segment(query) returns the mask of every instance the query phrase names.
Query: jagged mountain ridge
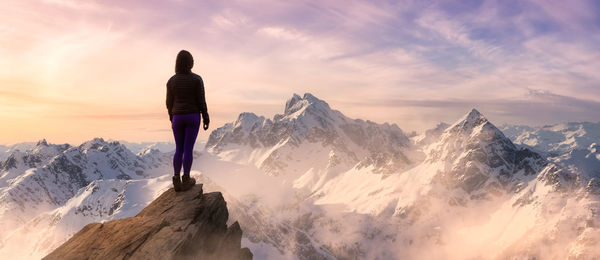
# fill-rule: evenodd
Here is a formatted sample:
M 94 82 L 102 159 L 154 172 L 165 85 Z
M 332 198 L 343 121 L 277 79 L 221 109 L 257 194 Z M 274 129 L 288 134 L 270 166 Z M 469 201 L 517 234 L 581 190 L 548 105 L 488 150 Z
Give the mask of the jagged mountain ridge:
M 463 207 L 473 200 L 493 200 L 517 192 L 543 172 L 551 179 L 564 186 L 564 179 L 554 177 L 562 177 L 560 168 L 550 163 L 538 154 L 526 148 L 518 148 L 478 111 L 474 109 L 440 133 L 434 134 L 440 137 L 415 148 L 423 152 L 424 159 L 406 171 L 400 171 L 383 180 L 369 175 L 359 169 L 355 169 L 338 175 L 313 194 L 319 203 L 342 203 L 359 212 L 399 216 L 416 216 L 415 209 L 418 208 L 419 216 L 425 213 L 423 206 L 434 200 Z M 346 187 L 357 187 L 351 190 Z
M 402 131 L 388 133 L 390 125 L 371 124 L 365 127 L 362 120 L 350 120 L 337 111 L 331 109 L 327 103 L 309 94 L 303 96 L 295 95 L 286 102 L 284 114 L 276 115 L 272 120 L 249 113 L 242 113 L 236 121 L 214 131 L 207 144 L 207 151 L 220 156 L 225 160 L 253 164 L 269 173 L 274 168 L 266 165 L 274 156 L 279 166 L 295 165 L 297 160 L 308 160 L 312 164 L 292 179 L 296 187 L 309 187 L 314 197 L 325 203 L 340 202 L 354 204 L 354 208 L 363 208 L 368 212 L 379 214 L 404 195 L 406 191 L 399 191 L 397 186 L 410 185 L 407 176 L 418 175 L 422 184 L 411 191 L 412 202 L 404 202 L 394 208 L 396 213 L 418 200 L 419 193 L 426 193 L 430 183 L 441 182 L 449 189 L 460 188 L 467 194 L 458 197 L 486 198 L 493 194 L 500 195 L 517 189 L 532 179 L 549 163 L 538 154 L 526 148 L 518 148 L 481 114 L 474 109 L 451 126 L 442 123 L 429 133 L 427 142 L 415 142 L 423 147 L 412 145 Z M 358 181 L 355 172 L 395 173 L 399 176 L 387 177 L 392 185 L 381 186 L 379 176 L 367 181 L 370 177 L 360 175 L 364 184 L 368 183 L 369 187 L 348 191 L 344 187 L 355 185 Z M 363 193 L 372 194 L 388 194 L 379 202 L 363 197 Z M 309 153 L 311 157 L 303 158 L 306 149 L 300 147 L 306 143 L 317 145 L 310 150 L 321 151 Z M 332 160 L 345 162 L 345 166 L 329 172 Z M 403 164 L 398 165 L 391 154 L 401 154 Z M 350 145 L 359 146 L 350 153 L 342 154 Z M 347 135 L 352 128 L 359 135 Z M 248 159 L 248 154 L 264 161 Z M 351 129 L 348 122 L 357 122 Z M 316 136 L 310 133 L 331 133 Z M 362 150 L 363 158 L 355 156 Z M 453 199 L 464 200 L 459 198 L 453 195 Z M 327 162 L 319 165 L 314 162 Z M 389 139 L 397 141 L 390 144 Z M 284 151 L 287 156 L 280 156 Z M 406 154 L 410 154 L 411 161 Z
M 296 187 L 305 187 L 311 190 L 323 184 L 338 173 L 347 171 L 353 168 L 370 168 L 371 173 L 382 174 L 389 174 L 408 167 L 415 162 L 412 152 L 412 144 L 403 131 L 395 124 L 377 124 L 370 121 L 348 118 L 338 111 L 331 109 L 326 102 L 307 93 L 302 97 L 296 94 L 286 102 L 284 113 L 276 115 L 271 120 L 251 113 L 242 113 L 235 122 L 226 124 L 212 132 L 206 145 L 207 151 L 217 155 L 225 160 L 254 165 L 273 175 L 282 175 L 296 182 Z

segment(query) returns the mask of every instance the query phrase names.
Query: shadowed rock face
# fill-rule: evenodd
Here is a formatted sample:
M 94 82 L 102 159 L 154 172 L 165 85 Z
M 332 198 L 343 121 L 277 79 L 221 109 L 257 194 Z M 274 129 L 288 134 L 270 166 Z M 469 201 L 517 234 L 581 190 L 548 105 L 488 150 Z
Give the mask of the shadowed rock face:
M 216 192 L 203 194 L 201 183 L 188 191 L 175 193 L 173 189 L 169 189 L 134 217 L 115 220 L 104 223 L 93 223 L 87 225 L 66 242 L 43 259 L 252 259 L 252 254 L 248 248 L 241 249 L 242 230 L 237 222 L 228 227 L 226 223 L 229 215 L 225 200 L 220 192 Z

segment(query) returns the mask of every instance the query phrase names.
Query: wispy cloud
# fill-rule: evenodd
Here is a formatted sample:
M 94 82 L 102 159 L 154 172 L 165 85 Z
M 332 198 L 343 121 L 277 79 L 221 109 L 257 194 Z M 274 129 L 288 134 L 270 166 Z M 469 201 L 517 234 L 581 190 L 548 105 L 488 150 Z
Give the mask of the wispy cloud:
M 600 99 L 600 32 L 600 6 L 594 1 L 497 1 L 481 0 L 459 1 L 268 1 L 119 1 L 85 2 L 65 0 L 10 1 L 1 5 L 0 33 L 0 80 L 11 83 L 0 86 L 4 96 L 22 93 L 24 99 L 45 99 L 59 117 L 67 118 L 74 114 L 62 105 L 59 97 L 99 107 L 106 106 L 109 111 L 95 110 L 84 115 L 104 119 L 98 121 L 121 120 L 122 116 L 159 120 L 158 112 L 164 109 L 164 84 L 172 72 L 175 53 L 181 49 L 190 49 L 196 60 L 195 70 L 205 78 L 209 106 L 216 125 L 235 118 L 239 111 L 254 111 L 268 115 L 280 112 L 280 105 L 294 93 L 311 92 L 353 116 L 398 123 L 402 128 L 422 130 L 431 126 L 448 114 L 448 107 L 456 108 L 451 116 L 468 107 L 477 106 L 503 121 L 540 122 L 593 119 L 590 111 Z M 20 91 L 17 82 L 31 79 L 35 93 Z M 377 102 L 351 102 L 355 100 L 393 100 L 384 108 Z M 11 104 L 11 112 L 23 109 L 17 104 Z M 166 133 L 157 139 L 170 139 L 170 134 Z M 546 102 L 553 94 L 562 97 Z M 155 132 L 145 138 L 157 137 Z
M 354 102 L 338 101 L 341 106 L 352 106 L 378 108 L 394 110 L 422 111 L 427 120 L 434 120 L 440 122 L 452 122 L 473 108 L 477 108 L 495 124 L 519 124 L 538 125 L 571 121 L 569 118 L 575 118 L 580 121 L 587 121 L 600 122 L 597 111 L 600 111 L 600 102 L 592 100 L 578 98 L 556 94 L 548 91 L 532 89 L 525 95 L 511 99 L 464 99 L 460 98 L 442 99 L 369 99 Z M 399 122 L 401 126 L 408 121 L 420 121 L 422 118 L 412 118 L 401 114 Z
M 37 95 L 32 89 L 28 89 L 28 91 L 20 91 L 8 90 L 0 89 L 0 100 L 4 100 L 3 101 L 5 105 L 14 105 L 37 106 L 47 106 L 55 107 L 53 106 L 66 107 L 75 107 L 79 109 L 84 109 L 90 105 L 80 101 L 72 100 L 65 98 L 47 96 Z

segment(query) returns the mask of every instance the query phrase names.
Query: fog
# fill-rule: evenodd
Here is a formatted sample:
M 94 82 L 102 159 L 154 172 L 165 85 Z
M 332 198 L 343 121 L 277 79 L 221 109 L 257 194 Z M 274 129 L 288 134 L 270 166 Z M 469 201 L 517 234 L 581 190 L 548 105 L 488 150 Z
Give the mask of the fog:
M 600 257 L 600 248 L 596 244 L 600 237 L 597 227 L 599 220 L 597 215 L 598 197 L 583 190 L 559 190 L 531 181 L 531 183 L 518 193 L 507 193 L 484 200 L 468 200 L 465 205 L 451 205 L 445 192 L 431 192 L 410 206 L 415 215 L 400 216 L 396 214 L 371 215 L 358 213 L 344 204 L 316 204 L 314 199 L 285 196 L 281 186 L 262 185 L 259 198 L 253 198 L 254 208 L 261 208 L 263 219 L 248 221 L 249 214 L 233 209 L 245 232 L 255 232 L 255 225 L 263 225 L 262 232 L 276 234 L 283 242 L 269 244 L 261 243 L 257 246 L 256 241 L 246 240 L 244 245 L 264 256 L 272 255 L 276 248 L 297 253 L 298 245 L 306 246 L 307 241 L 299 241 L 299 233 L 308 235 L 312 247 L 325 249 L 319 254 L 338 259 L 585 259 Z M 248 183 L 239 173 L 236 178 L 238 184 L 227 187 L 233 189 Z M 277 231 L 283 226 L 296 231 L 283 234 Z M 223 177 L 217 181 L 232 180 Z M 291 189 L 287 193 L 298 194 Z M 237 198 L 243 200 L 246 194 Z M 222 188 L 228 190 L 225 184 Z
M 328 259 L 590 259 L 600 257 L 600 239 L 598 210 L 600 205 L 598 196 L 588 192 L 584 188 L 560 189 L 533 179 L 517 193 L 506 192 L 483 199 L 467 199 L 461 204 L 452 203 L 460 193 L 436 185 L 412 198 L 394 198 L 377 214 L 366 213 L 353 208 L 351 202 L 325 203 L 319 201 L 320 195 L 305 189 L 295 188 L 287 178 L 267 175 L 256 167 L 223 161 L 209 154 L 205 154 L 196 161 L 192 174 L 204 187 L 205 192 L 222 191 L 228 204 L 230 215 L 229 223 L 239 221 L 244 233 L 243 247 L 249 247 L 258 259 L 291 259 L 321 257 Z M 86 223 L 80 223 L 75 226 L 51 223 L 52 219 L 41 216 L 13 232 L 3 241 L 0 259 L 38 259 L 65 241 Z M 165 175 L 156 178 L 127 185 L 130 210 L 115 217 L 133 216 L 170 186 L 170 176 Z M 390 176 L 381 180 L 394 183 L 397 179 Z M 364 193 L 372 199 L 378 197 Z M 100 221 L 104 218 L 86 220 Z

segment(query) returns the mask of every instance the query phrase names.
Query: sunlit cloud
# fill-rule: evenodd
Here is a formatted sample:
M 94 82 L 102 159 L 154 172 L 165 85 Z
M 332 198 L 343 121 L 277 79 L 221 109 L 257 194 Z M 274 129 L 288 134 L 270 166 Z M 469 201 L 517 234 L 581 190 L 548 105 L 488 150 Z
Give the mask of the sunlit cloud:
M 308 1 L 201 1 L 167 1 L 133 2 L 45 0 L 41 1 L 10 1 L 2 5 L 0 21 L 0 98 L 7 100 L 17 93 L 30 102 L 10 102 L 5 111 L 34 110 L 25 107 L 37 102 L 46 104 L 39 111 L 50 108 L 56 125 L 73 125 L 74 113 L 95 121 L 96 128 L 110 127 L 113 139 L 170 140 L 171 135 L 152 132 L 120 135 L 117 121 L 132 115 L 136 118 L 146 117 L 144 129 L 163 129 L 160 113 L 166 113 L 164 106 L 165 82 L 172 75 L 175 55 L 181 48 L 191 51 L 197 61 L 194 70 L 205 78 L 209 108 L 214 127 L 235 119 L 240 112 L 254 112 L 268 116 L 281 112 L 285 100 L 295 93 L 311 92 L 351 117 L 396 123 L 403 129 L 420 131 L 434 126 L 439 121 L 448 121 L 475 105 L 501 123 L 549 123 L 594 119 L 586 109 L 591 106 L 571 106 L 567 98 L 596 102 L 600 101 L 600 50 L 596 47 L 600 42 L 600 6 L 591 0 L 568 4 L 558 1 L 333 1 L 319 3 Z M 544 112 L 547 107 L 532 90 L 567 97 L 554 101 L 554 110 L 568 110 L 548 117 L 514 111 L 515 102 L 536 104 L 534 111 Z M 79 141 L 83 138 L 62 134 L 57 126 L 53 137 L 41 130 L 25 135 L 16 130 L 10 135 L 3 133 L 1 142 L 25 141 L 47 137 L 58 142 Z M 434 100 L 414 108 L 392 104 L 385 108 L 368 100 Z M 89 106 L 87 113 L 75 113 L 70 102 Z M 455 104 L 456 109 L 451 116 L 437 102 Z M 84 136 L 101 135 L 91 132 Z M 17 82 L 28 82 L 25 87 Z

